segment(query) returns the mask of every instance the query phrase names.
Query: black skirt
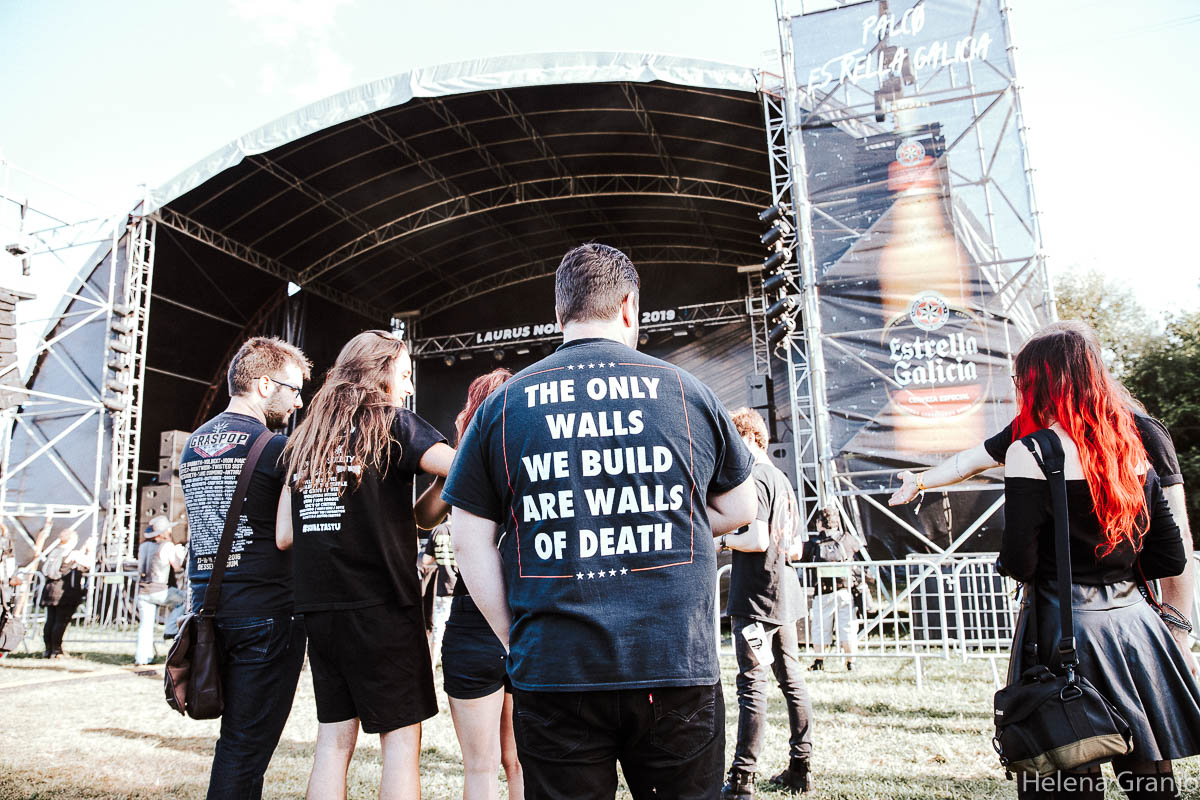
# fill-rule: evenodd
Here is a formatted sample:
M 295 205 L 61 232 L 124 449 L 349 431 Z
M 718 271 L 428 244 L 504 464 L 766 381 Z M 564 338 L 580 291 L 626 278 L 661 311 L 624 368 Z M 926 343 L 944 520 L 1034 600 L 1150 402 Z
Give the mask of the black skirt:
M 1132 729 L 1134 750 L 1131 756 L 1139 761 L 1172 760 L 1200 754 L 1200 687 L 1191 675 L 1185 657 L 1173 639 L 1169 629 L 1131 581 L 1099 586 L 1072 585 L 1073 615 L 1080 673 L 1125 716 Z M 1038 584 L 1038 650 L 1041 661 L 1059 673 L 1057 646 L 1060 636 L 1058 591 L 1053 580 Z M 1028 609 L 1027 597 L 1018 617 L 1008 675 L 1009 684 L 1021 674 L 1026 658 L 1023 647 Z

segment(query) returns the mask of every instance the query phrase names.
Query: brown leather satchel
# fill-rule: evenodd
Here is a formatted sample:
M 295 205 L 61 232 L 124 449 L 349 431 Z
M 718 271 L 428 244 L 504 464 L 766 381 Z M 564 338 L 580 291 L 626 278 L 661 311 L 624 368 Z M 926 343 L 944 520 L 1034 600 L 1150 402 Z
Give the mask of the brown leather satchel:
M 221 538 L 202 606 L 198 612 L 187 614 L 180 622 L 177 635 L 167 657 L 164 673 L 165 699 L 171 708 L 194 719 L 211 719 L 220 717 L 223 712 L 223 698 L 221 682 L 221 657 L 215 622 L 223 577 L 251 477 L 263 450 L 274 435 L 270 430 L 261 433 L 255 440 L 242 467 L 227 514 Z

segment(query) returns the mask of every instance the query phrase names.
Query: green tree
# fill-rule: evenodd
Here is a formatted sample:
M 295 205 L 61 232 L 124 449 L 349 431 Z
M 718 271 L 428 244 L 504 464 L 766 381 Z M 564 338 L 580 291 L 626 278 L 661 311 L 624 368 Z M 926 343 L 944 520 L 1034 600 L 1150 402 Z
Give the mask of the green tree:
M 1059 319 L 1080 319 L 1096 330 L 1103 345 L 1114 354 L 1110 366 L 1116 378 L 1123 379 L 1138 358 L 1155 338 L 1155 321 L 1137 300 L 1132 290 L 1107 278 L 1096 270 L 1080 271 L 1073 268 L 1056 276 L 1054 282 Z
M 1133 394 L 1146 405 L 1148 411 L 1165 424 L 1172 436 L 1178 454 L 1187 492 L 1188 513 L 1194 537 L 1200 530 L 1200 310 L 1178 316 L 1169 322 L 1164 333 L 1150 340 L 1143 354 L 1133 363 L 1124 380 Z

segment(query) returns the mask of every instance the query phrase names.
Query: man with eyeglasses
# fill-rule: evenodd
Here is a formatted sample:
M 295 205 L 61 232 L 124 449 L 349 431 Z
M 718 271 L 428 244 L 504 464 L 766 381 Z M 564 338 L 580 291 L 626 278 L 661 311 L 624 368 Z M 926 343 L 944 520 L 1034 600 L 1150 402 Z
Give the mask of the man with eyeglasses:
M 305 634 L 301 620 L 293 616 L 292 568 L 290 552 L 276 547 L 275 519 L 285 479 L 278 461 L 287 437 L 278 433 L 267 443 L 253 472 L 221 584 L 216 623 L 222 659 L 223 714 L 211 771 L 207 798 L 260 798 L 264 774 L 289 715 L 305 651 Z M 244 343 L 230 363 L 227 377 L 230 401 L 226 409 L 190 434 L 179 464 L 190 528 L 189 554 L 190 610 L 198 612 L 204 601 L 225 521 L 238 478 L 252 445 L 263 431 L 281 429 L 300 406 L 303 381 L 310 377 L 311 363 L 301 350 L 277 338 L 255 337 Z

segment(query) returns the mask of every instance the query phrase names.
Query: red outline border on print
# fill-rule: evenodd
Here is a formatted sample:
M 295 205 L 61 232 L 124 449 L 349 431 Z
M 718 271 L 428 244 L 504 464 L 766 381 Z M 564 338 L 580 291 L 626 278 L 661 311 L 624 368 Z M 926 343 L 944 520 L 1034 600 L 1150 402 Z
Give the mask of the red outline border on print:
M 696 493 L 693 445 L 686 399 L 681 373 L 678 368 L 638 362 L 621 362 L 616 366 L 626 366 L 652 368 L 674 371 L 679 384 L 688 440 L 689 470 L 688 478 L 691 485 L 689 496 L 689 513 L 690 547 L 688 560 L 648 567 L 634 568 L 629 572 L 641 572 L 694 563 L 694 502 Z M 524 567 L 521 555 L 519 523 L 515 513 L 515 504 L 510 507 L 510 515 L 513 521 L 518 560 L 518 577 L 538 579 L 576 579 L 576 574 L 562 575 L 528 575 L 524 573 Z M 502 455 L 505 465 L 507 485 L 511 496 L 515 497 L 507 455 L 507 437 L 506 428 L 508 392 L 512 382 L 504 386 L 504 395 L 502 407 Z M 566 366 L 538 371 L 522 377 L 523 380 L 537 375 L 566 370 Z

